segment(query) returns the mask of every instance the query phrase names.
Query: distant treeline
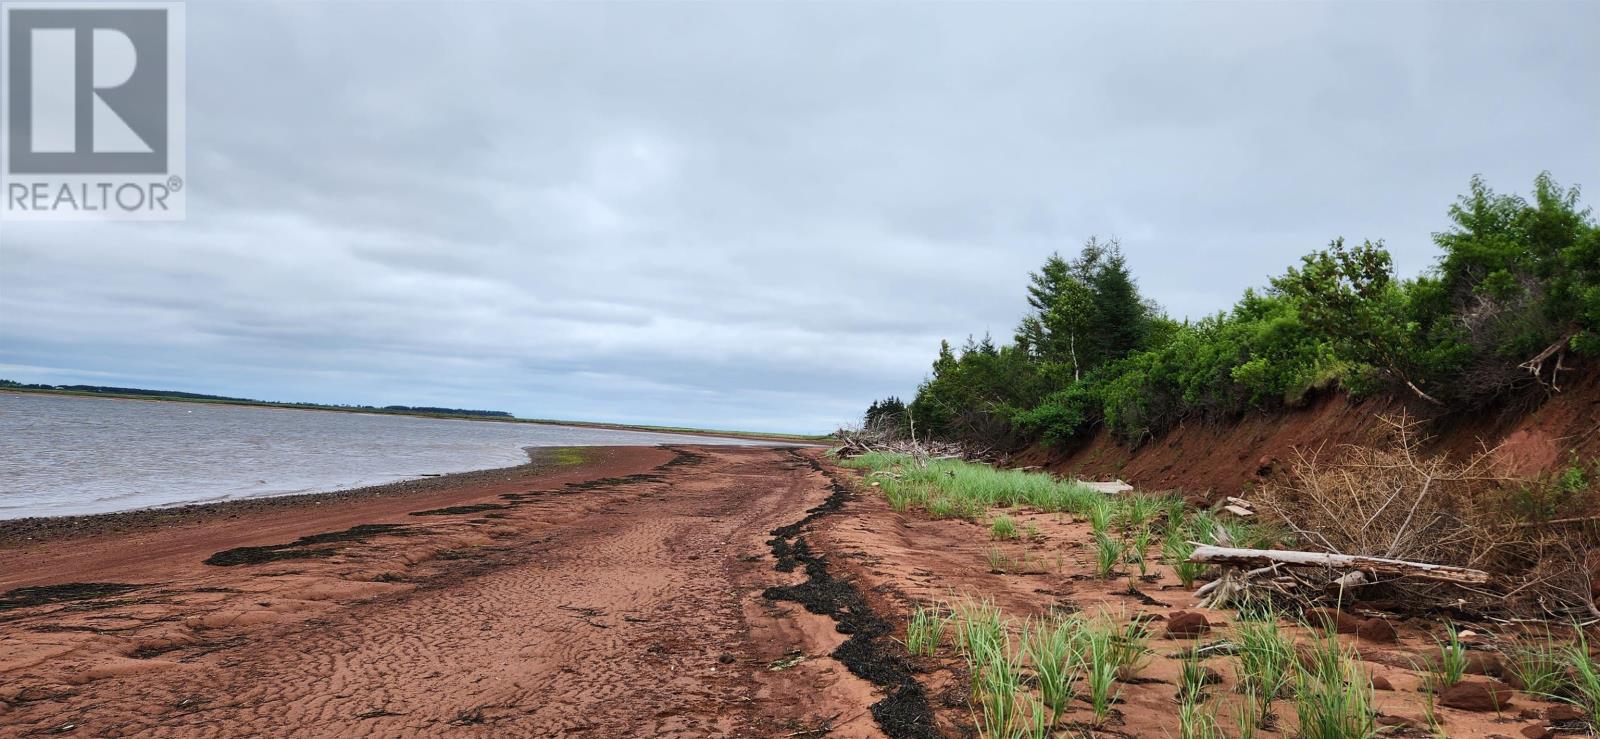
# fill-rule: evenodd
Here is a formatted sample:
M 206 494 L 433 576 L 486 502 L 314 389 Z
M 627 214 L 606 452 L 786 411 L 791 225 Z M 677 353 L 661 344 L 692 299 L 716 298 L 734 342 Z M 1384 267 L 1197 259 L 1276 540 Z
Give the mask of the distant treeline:
M 501 418 L 514 418 L 511 413 L 500 411 L 394 405 L 381 407 L 362 405 L 346 405 L 300 402 L 276 402 L 198 393 L 109 386 L 28 384 L 0 379 L 0 389 L 17 389 L 156 398 L 309 408 L 315 408 L 382 413 L 421 414 Z
M 1354 395 L 1395 392 L 1447 410 L 1468 411 L 1552 390 L 1578 362 L 1600 355 L 1600 226 L 1579 200 L 1578 188 L 1562 188 L 1546 174 L 1536 179 L 1531 198 L 1494 192 L 1478 178 L 1449 211 L 1452 227 L 1433 236 L 1440 250 L 1436 265 L 1412 280 L 1399 277 L 1382 242 L 1351 245 L 1338 238 L 1260 288 L 1248 290 L 1230 310 L 1196 320 L 1174 321 L 1140 292 L 1116 242 L 1091 239 L 1075 259 L 1052 255 L 1032 277 L 1026 293 L 1030 308 L 1010 343 L 970 339 L 957 350 L 945 342 L 912 403 L 882 400 L 867 411 L 869 424 L 942 437 L 994 443 L 1028 441 L 1068 444 L 1099 427 L 1135 447 L 1192 418 L 1220 418 L 1302 404 L 1317 389 L 1338 387 Z

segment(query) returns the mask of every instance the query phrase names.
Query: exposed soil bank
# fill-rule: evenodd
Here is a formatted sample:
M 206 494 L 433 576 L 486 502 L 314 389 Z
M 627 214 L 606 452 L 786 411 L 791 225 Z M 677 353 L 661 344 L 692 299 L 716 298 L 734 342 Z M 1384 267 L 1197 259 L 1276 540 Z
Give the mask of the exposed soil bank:
M 1326 393 L 1301 408 L 1271 413 L 1255 413 L 1230 422 L 1205 422 L 1182 425 L 1134 450 L 1119 444 L 1102 429 L 1067 449 L 1033 447 L 1013 457 L 1013 466 L 1039 466 L 1059 474 L 1090 479 L 1119 478 L 1147 489 L 1176 489 L 1191 493 L 1231 494 L 1282 470 L 1297 449 L 1331 451 L 1340 444 L 1371 444 L 1386 427 L 1378 417 L 1407 412 L 1415 418 L 1428 418 L 1435 410 L 1403 398 L 1375 398 L 1355 402 L 1344 393 Z M 1562 390 L 1534 408 L 1517 407 L 1438 418 L 1431 424 L 1432 448 L 1456 455 L 1469 454 L 1485 446 L 1494 447 L 1516 474 L 1533 476 L 1560 469 L 1573 454 L 1588 461 L 1600 456 L 1600 371 L 1564 374 Z

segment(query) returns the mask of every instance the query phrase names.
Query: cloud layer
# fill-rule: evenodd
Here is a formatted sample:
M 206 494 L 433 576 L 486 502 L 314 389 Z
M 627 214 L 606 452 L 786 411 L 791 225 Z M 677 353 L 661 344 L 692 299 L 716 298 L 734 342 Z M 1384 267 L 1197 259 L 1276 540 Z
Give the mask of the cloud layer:
M 1386 239 L 1408 273 L 1427 267 L 1447 206 L 1476 172 L 1501 189 L 1524 190 L 1542 168 L 1564 183 L 1600 184 L 1598 7 L 1592 4 L 782 4 L 236 3 L 189 3 L 189 218 L 185 223 L 0 224 L 0 376 L 33 381 L 121 383 L 295 400 L 474 406 L 538 416 L 819 432 L 854 417 L 873 396 L 911 393 L 941 340 L 989 330 L 1007 337 L 1021 313 L 1027 269 L 1095 234 L 1120 237 L 1144 290 L 1177 316 L 1209 314 L 1334 236 Z

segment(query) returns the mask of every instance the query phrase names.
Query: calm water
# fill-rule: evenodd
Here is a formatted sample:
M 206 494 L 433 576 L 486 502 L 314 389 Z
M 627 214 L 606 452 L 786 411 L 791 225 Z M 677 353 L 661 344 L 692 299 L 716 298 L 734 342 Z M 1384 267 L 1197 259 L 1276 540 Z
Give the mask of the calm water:
M 0 393 L 0 519 L 109 512 L 169 505 L 342 489 L 437 474 L 516 465 L 529 460 L 523 447 L 734 443 L 752 442 L 691 436 L 567 427 L 181 403 Z

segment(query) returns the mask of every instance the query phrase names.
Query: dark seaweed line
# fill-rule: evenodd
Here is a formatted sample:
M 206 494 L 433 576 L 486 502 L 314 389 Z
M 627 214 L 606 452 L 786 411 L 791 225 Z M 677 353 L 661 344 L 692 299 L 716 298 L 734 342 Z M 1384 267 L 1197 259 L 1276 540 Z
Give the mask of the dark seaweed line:
M 774 529 L 768 543 L 777 561 L 776 570 L 788 572 L 803 564 L 808 580 L 796 586 L 771 586 L 762 593 L 767 600 L 797 602 L 809 612 L 833 618 L 838 632 L 851 636 L 831 654 L 852 673 L 884 689 L 887 697 L 869 707 L 880 728 L 892 739 L 928 739 L 937 737 L 925 691 L 913 675 L 911 667 L 896 642 L 888 638 L 892 625 L 876 614 L 853 583 L 834 578 L 828 570 L 826 557 L 812 552 L 807 542 L 799 535 L 802 529 L 823 516 L 839 511 L 854 495 L 816 460 L 790 451 L 828 479 L 832 491 L 828 498 L 797 522 Z

